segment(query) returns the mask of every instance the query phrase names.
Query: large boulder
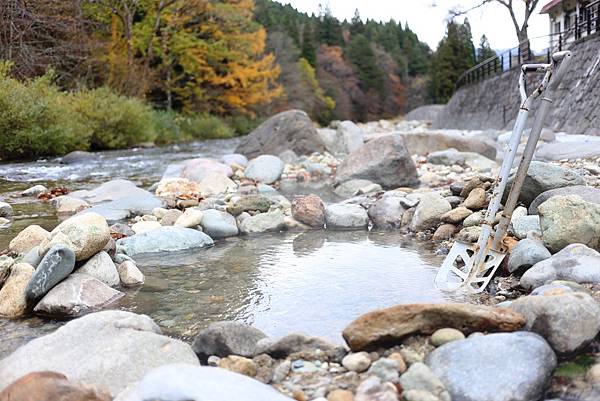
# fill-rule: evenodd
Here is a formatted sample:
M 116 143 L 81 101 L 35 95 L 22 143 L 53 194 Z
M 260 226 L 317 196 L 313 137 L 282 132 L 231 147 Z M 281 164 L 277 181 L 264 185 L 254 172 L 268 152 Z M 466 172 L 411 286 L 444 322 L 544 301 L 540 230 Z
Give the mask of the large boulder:
M 69 165 L 74 164 L 87 163 L 98 160 L 98 155 L 99 154 L 85 151 L 73 151 L 60 158 L 60 163 Z
M 104 183 L 97 187 L 91 190 L 80 190 L 69 193 L 70 197 L 81 199 L 91 204 L 107 202 L 127 197 L 136 197 L 141 198 L 151 196 L 153 195 L 149 192 L 136 186 L 133 182 L 123 179 L 115 179 Z
M 406 147 L 402 135 L 394 134 L 371 140 L 350 154 L 337 168 L 336 181 L 339 183 L 353 179 L 363 179 L 372 181 L 386 188 L 392 188 L 415 185 L 418 181 L 416 167 Z
M 162 335 L 159 327 L 148 316 L 122 311 L 104 311 L 87 315 L 69 322 L 52 333 L 35 339 L 20 347 L 0 362 L 0 391 L 18 378 L 28 373 L 38 371 L 53 371 L 64 374 L 72 380 L 107 387 L 114 396 L 142 378 L 146 373 L 159 366 L 178 362 L 198 365 L 198 359 L 190 346 L 181 341 Z
M 462 152 L 472 152 L 480 154 L 491 160 L 495 160 L 496 156 L 496 146 L 495 142 L 488 139 L 475 137 L 456 133 L 440 132 L 434 132 L 428 131 L 426 132 L 410 132 L 401 134 L 408 149 L 411 154 L 426 155 L 432 152 L 453 148 Z
M 477 331 L 512 331 L 520 329 L 525 323 L 524 317 L 508 309 L 469 304 L 449 303 L 447 304 L 415 304 L 399 305 L 370 312 L 359 317 L 348 325 L 343 331 L 343 336 L 347 343 L 353 351 L 369 350 L 377 348 L 377 346 L 400 342 L 404 337 L 415 334 L 431 334 L 441 328 L 455 328 L 466 334 Z
M 110 231 L 106 219 L 102 216 L 96 213 L 86 213 L 74 216 L 64 221 L 53 230 L 50 237 L 51 240 L 57 237 L 66 237 L 75 254 L 77 261 L 86 260 L 103 249 L 110 239 Z
M 34 272 L 34 268 L 30 265 L 26 263 L 19 263 L 11 266 L 10 274 L 0 290 L 0 316 L 11 318 L 15 318 L 23 315 L 27 311 L 26 288 Z
M 600 253 L 582 244 L 571 244 L 552 256 L 537 263 L 523 274 L 520 281 L 520 285 L 524 288 L 530 290 L 555 280 L 565 280 L 580 283 L 600 283 Z
M 130 257 L 134 258 L 139 255 L 157 253 L 163 253 L 196 249 L 212 246 L 213 242 L 211 238 L 203 232 L 188 228 L 172 226 L 168 226 L 159 228 L 129 237 L 119 239 L 116 243 L 116 253 L 122 253 Z
M 240 153 L 250 158 L 253 158 L 263 154 L 272 154 L 277 155 L 286 150 L 290 149 L 299 155 L 308 155 L 314 152 L 325 152 L 325 147 L 312 122 L 306 113 L 300 110 L 290 110 L 278 114 L 268 119 L 244 138 L 243 138 L 235 153 Z
M 438 114 L 444 109 L 445 105 L 441 104 L 434 104 L 428 105 L 420 106 L 411 110 L 405 115 L 404 119 L 407 121 L 424 121 L 433 122 Z
M 351 121 L 342 121 L 337 124 L 334 140 L 330 148 L 327 148 L 334 154 L 348 154 L 358 149 L 363 145 L 365 134 L 361 128 Z
M 549 163 L 537 161 L 532 161 L 530 165 L 518 199 L 526 205 L 530 205 L 535 198 L 542 193 L 547 191 L 553 189 L 577 185 L 586 185 L 583 177 L 573 170 L 568 168 Z M 515 171 L 509 176 L 508 187 L 510 187 L 514 179 Z M 506 192 L 504 198 L 507 198 L 508 194 Z
M 332 204 L 325 207 L 325 220 L 327 229 L 362 229 L 367 228 L 369 220 L 367 212 L 361 205 L 349 204 Z
M 73 251 L 67 247 L 59 245 L 55 245 L 49 250 L 40 262 L 31 279 L 27 285 L 26 292 L 27 301 L 29 305 L 33 305 L 56 285 L 71 274 L 75 265 L 75 255 Z
M 600 204 L 587 202 L 577 195 L 570 195 L 566 196 L 558 196 L 552 197 L 543 203 L 538 208 L 540 219 L 540 223 L 543 235 L 543 240 L 545 244 L 551 252 L 557 252 L 570 244 L 577 243 L 581 243 L 595 249 L 600 250 Z
M 204 232 L 212 238 L 224 238 L 238 235 L 239 231 L 235 218 L 231 214 L 214 209 L 210 209 L 203 211 L 203 215 L 201 225 Z
M 564 187 L 546 191 L 540 194 L 533 200 L 529 206 L 528 212 L 530 215 L 534 215 L 538 214 L 538 207 L 547 200 L 555 196 L 577 195 L 581 197 L 584 201 L 597 204 L 600 204 L 600 189 L 583 185 L 576 185 L 572 186 Z
M 600 331 L 600 306 L 589 294 L 578 292 L 573 292 L 547 296 L 536 295 L 521 297 L 511 303 L 510 308 L 525 317 L 526 321 L 525 330 L 532 331 L 542 336 L 558 354 L 569 354 L 579 350 L 588 345 Z
M 238 373 L 215 367 L 195 366 L 179 363 L 159 367 L 147 374 L 130 392 L 118 397 L 115 401 L 179 400 L 196 401 L 290 401 L 293 400 L 283 395 L 272 387 Z M 175 395 L 175 398 L 171 397 L 165 399 L 166 395 Z
M 73 317 L 99 310 L 123 297 L 125 294 L 110 287 L 101 281 L 87 274 L 81 273 L 74 273 L 54 287 L 46 294 L 34 308 L 34 312 L 46 315 L 65 317 Z
M 449 202 L 442 196 L 436 193 L 425 193 L 420 199 L 415 211 L 410 225 L 410 229 L 415 232 L 434 228 L 440 222 L 443 215 L 453 209 L 452 208 Z
M 448 343 L 434 350 L 426 359 L 426 363 L 437 377 L 443 382 L 453 401 L 521 401 L 540 400 L 545 391 L 557 362 L 555 354 L 543 338 L 534 333 L 522 332 L 498 333 L 472 337 Z
M 272 155 L 260 155 L 249 162 L 244 173 L 246 177 L 261 183 L 268 184 L 274 183 L 276 181 L 280 178 L 285 166 L 283 161 L 277 157 Z
M 33 248 L 41 244 L 45 240 L 49 239 L 50 233 L 43 228 L 37 225 L 30 225 L 24 229 L 14 238 L 9 242 L 9 251 L 19 254 L 24 254 L 28 252 Z
M 259 340 L 268 337 L 263 332 L 253 327 L 233 321 L 225 321 L 213 323 L 207 328 L 198 333 L 195 338 L 192 346 L 197 355 L 203 360 L 213 355 L 221 357 L 225 357 L 231 355 L 235 355 L 247 357 L 254 357 L 256 354 L 256 345 Z

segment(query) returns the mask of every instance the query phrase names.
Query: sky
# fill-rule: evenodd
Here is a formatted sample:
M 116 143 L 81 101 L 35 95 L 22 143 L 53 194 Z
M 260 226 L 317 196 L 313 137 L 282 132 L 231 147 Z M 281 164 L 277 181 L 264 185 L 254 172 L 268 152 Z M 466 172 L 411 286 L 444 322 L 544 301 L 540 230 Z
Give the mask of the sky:
M 290 4 L 298 10 L 309 13 L 318 13 L 319 4 L 328 4 L 334 16 L 342 20 L 346 18 L 349 22 L 357 8 L 363 20 L 367 18 L 382 21 L 388 21 L 391 17 L 397 21 L 408 22 L 410 29 L 417 33 L 421 41 L 426 42 L 434 51 L 445 33 L 446 20 L 451 9 L 468 9 L 479 2 L 475 0 L 276 0 L 281 3 Z M 482 34 L 486 35 L 492 47 L 497 50 L 511 48 L 517 46 L 517 40 L 513 24 L 507 9 L 499 4 L 493 2 L 481 8 L 471 11 L 467 16 L 471 25 L 473 34 L 473 41 L 477 47 Z M 539 10 L 550 0 L 541 0 L 530 20 L 529 34 L 530 38 L 547 35 L 549 31 L 548 15 L 539 15 Z M 548 38 L 532 40 L 532 48 L 538 50 L 548 47 Z M 518 22 L 522 21 L 523 8 L 518 8 L 519 14 Z M 514 1 L 520 6 L 524 2 Z

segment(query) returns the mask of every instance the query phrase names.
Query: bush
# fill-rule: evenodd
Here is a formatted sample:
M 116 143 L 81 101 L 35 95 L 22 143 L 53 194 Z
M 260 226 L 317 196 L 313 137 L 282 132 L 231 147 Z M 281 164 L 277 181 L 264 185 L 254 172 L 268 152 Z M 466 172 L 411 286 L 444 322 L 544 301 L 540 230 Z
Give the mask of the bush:
M 105 87 L 87 91 L 83 91 L 73 94 L 73 109 L 80 114 L 91 133 L 90 142 L 90 147 L 95 150 L 117 149 L 131 147 L 143 142 L 152 142 L 156 137 L 155 113 L 151 107 L 139 99 L 117 95 L 108 88 Z
M 156 111 L 154 116 L 156 137 L 155 142 L 158 145 L 165 145 L 175 143 L 185 142 L 192 139 L 184 133 L 180 125 L 184 117 L 173 111 L 164 111 Z
M 260 118 L 251 118 L 247 116 L 243 115 L 237 115 L 235 116 L 231 116 L 226 119 L 227 124 L 233 129 L 236 135 L 246 135 L 260 125 L 264 120 Z
M 234 130 L 218 117 L 206 114 L 197 114 L 193 115 L 182 116 L 181 119 L 180 126 L 184 136 L 196 139 L 222 139 L 234 137 Z
M 77 149 L 87 149 L 89 136 L 83 122 L 71 108 L 69 99 L 52 84 L 53 74 L 49 73 L 37 79 L 25 82 L 20 82 L 7 76 L 11 65 L 7 63 L 0 63 L 0 158 L 5 159 L 25 158 L 61 154 Z

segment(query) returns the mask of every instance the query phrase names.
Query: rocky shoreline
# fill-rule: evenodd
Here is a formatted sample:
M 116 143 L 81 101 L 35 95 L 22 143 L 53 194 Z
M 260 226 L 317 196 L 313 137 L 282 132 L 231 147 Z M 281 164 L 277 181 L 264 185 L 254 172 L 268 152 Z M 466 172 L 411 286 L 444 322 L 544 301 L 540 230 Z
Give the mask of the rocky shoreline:
M 447 252 L 454 240 L 476 242 L 506 134 L 493 131 L 431 131 L 423 121 L 384 121 L 360 125 L 347 121 L 317 130 L 303 112 L 291 111 L 272 117 L 242 141 L 236 152 L 219 159 L 196 158 L 167 166 L 163 178 L 147 191 L 123 179 L 109 181 L 92 190 L 52 191 L 38 184 L 21 195 L 51 202 L 64 221 L 50 232 L 34 224 L 20 231 L 0 258 L 0 316 L 9 319 L 32 314 L 74 319 L 51 334 L 34 339 L 0 362 L 0 399 L 21 400 L 25 391 L 51 393 L 67 387 L 73 399 L 112 400 L 183 399 L 364 401 L 537 400 L 566 394 L 567 399 L 593 400 L 600 395 L 600 354 L 595 354 L 600 321 L 600 156 L 532 162 L 510 229 L 510 253 L 490 287 L 474 304 L 461 303 L 399 305 L 361 315 L 343 330 L 346 347 L 296 332 L 274 340 L 255 328 L 234 322 L 214 323 L 197 334 L 192 345 L 165 336 L 149 317 L 122 311 L 102 311 L 124 295 L 125 288 L 144 286 L 144 275 L 135 260 L 150 254 L 166 255 L 172 252 L 199 252 L 224 238 L 288 230 L 399 230 L 422 241 L 435 241 L 439 255 Z M 302 182 L 325 182 L 342 201 L 326 202 L 316 194 L 283 196 Z M 1 202 L 0 217 L 4 226 L 11 223 L 12 209 L 9 203 Z M 560 135 L 545 129 L 542 146 L 559 144 Z

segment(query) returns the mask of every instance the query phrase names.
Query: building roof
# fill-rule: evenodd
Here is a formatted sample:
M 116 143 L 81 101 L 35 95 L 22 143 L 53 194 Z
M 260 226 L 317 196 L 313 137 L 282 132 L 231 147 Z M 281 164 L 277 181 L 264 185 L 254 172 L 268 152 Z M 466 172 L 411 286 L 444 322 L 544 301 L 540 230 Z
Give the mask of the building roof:
M 544 14 L 549 12 L 554 8 L 562 3 L 562 0 L 551 0 L 544 6 L 542 8 L 540 12 L 540 14 Z

